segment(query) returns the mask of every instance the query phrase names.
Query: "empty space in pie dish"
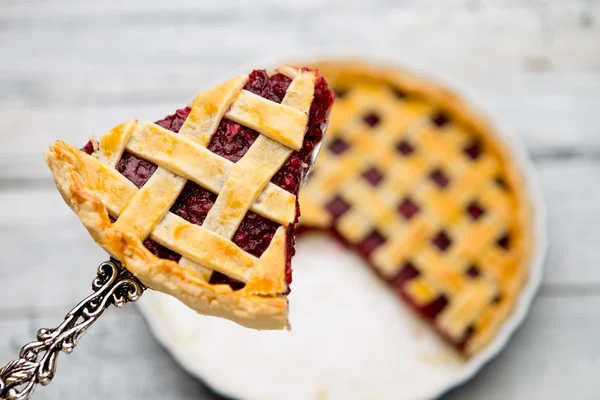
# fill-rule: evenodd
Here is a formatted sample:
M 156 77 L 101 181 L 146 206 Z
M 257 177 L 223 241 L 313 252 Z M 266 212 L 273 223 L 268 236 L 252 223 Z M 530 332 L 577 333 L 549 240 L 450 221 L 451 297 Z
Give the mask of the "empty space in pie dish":
M 158 293 L 149 293 L 142 306 L 160 340 L 170 349 L 186 369 L 198 376 L 202 376 L 215 390 L 238 399 L 350 399 L 354 398 L 399 399 L 428 398 L 463 374 L 468 362 L 448 346 L 423 322 L 401 303 L 390 289 L 356 256 L 325 234 L 306 234 L 299 240 L 294 265 L 294 282 L 290 300 L 291 331 L 256 331 L 243 328 L 225 320 L 197 315 L 175 299 Z

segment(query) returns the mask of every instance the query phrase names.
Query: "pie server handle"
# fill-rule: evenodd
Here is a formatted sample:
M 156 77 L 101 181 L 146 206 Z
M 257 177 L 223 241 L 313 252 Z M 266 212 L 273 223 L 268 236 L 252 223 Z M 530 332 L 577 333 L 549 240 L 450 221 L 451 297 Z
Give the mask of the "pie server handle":
M 21 349 L 18 360 L 12 361 L 0 369 L 0 400 L 25 400 L 30 398 L 38 384 L 45 386 L 49 384 L 55 375 L 57 357 L 61 351 L 71 353 L 78 343 L 80 339 L 111 305 L 120 307 L 129 302 L 136 302 L 147 288 L 114 258 L 99 265 L 97 275 L 92 284 L 93 293 L 83 300 L 68 313 L 63 321 L 58 327 L 51 329 L 41 328 L 37 334 L 37 340 L 27 344 Z

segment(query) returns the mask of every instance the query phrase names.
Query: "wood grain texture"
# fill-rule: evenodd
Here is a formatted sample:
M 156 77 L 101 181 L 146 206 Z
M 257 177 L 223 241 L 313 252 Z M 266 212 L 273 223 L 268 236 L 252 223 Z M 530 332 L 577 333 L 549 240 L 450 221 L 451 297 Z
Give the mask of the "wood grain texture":
M 127 119 L 158 119 L 187 103 L 213 77 L 224 76 L 222 71 L 262 61 L 280 54 L 300 55 L 305 52 L 386 53 L 433 66 L 467 84 L 494 113 L 523 138 L 537 165 L 548 207 L 550 247 L 543 286 L 530 315 L 506 350 L 471 382 L 443 398 L 448 399 L 597 399 L 599 395 L 600 338 L 600 254 L 596 249 L 600 235 L 600 37 L 600 2 L 593 0 L 400 0 L 324 0 L 274 0 L 205 2 L 147 0 L 87 2 L 72 0 L 0 0 L 0 243 L 0 295 L 0 364 L 15 357 L 20 346 L 33 338 L 38 327 L 56 325 L 68 309 L 89 292 L 96 265 L 106 258 L 58 195 L 40 155 L 56 137 L 77 145 Z M 135 308 L 131 306 L 110 312 L 70 356 L 61 355 L 56 381 L 36 393 L 36 399 L 215 399 L 199 382 L 185 374 L 155 342 Z
M 551 71 L 564 72 L 598 70 L 600 62 L 600 53 L 595 45 L 600 28 L 596 22 L 600 6 L 597 2 L 582 0 L 559 1 L 473 0 L 451 0 L 441 3 L 431 0 L 332 1 L 304 0 L 247 2 L 242 0 L 215 3 L 180 0 L 165 3 L 158 0 L 121 2 L 114 0 L 93 4 L 64 0 L 52 2 L 4 1 L 0 22 L 3 27 L 6 47 L 16 53 L 23 44 L 33 51 L 30 57 L 23 57 L 10 63 L 20 67 L 21 76 L 49 87 L 76 86 L 81 78 L 96 88 L 102 84 L 90 76 L 64 74 L 63 67 L 68 66 L 71 71 L 84 67 L 88 72 L 117 71 L 121 77 L 153 85 L 158 84 L 145 80 L 146 72 L 160 72 L 166 64 L 180 68 L 195 62 L 217 71 L 220 64 L 272 54 L 283 47 L 289 51 L 326 46 L 357 49 L 376 48 L 414 54 L 443 66 L 449 71 L 492 76 L 504 73 Z M 53 81 L 37 79 L 39 68 L 27 62 L 33 59 L 44 63 L 44 73 L 63 78 Z M 184 78 L 170 68 L 171 73 L 163 78 L 175 83 Z M 208 63 L 205 57 L 217 54 L 219 60 Z M 47 50 L 49 44 L 55 52 Z

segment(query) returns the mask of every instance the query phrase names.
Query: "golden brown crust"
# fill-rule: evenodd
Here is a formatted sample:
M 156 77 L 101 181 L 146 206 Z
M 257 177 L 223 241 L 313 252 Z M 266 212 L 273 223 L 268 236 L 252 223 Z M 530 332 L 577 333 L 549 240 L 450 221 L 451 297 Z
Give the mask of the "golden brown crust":
M 67 204 L 74 210 L 97 243 L 148 286 L 173 296 L 200 313 L 224 317 L 248 327 L 259 329 L 280 329 L 286 326 L 288 309 L 286 273 L 288 224 L 296 222 L 296 196 L 270 183 L 292 153 L 304 143 L 317 76 L 316 72 L 285 66 L 272 72 L 285 74 L 292 80 L 280 104 L 243 89 L 250 75 L 239 76 L 198 95 L 190 105 L 190 112 L 177 134 L 151 122 L 129 121 L 114 128 L 94 143 L 94 152 L 90 155 L 60 141 L 55 142 L 45 156 L 59 190 Z M 227 118 L 260 134 L 236 164 L 206 149 L 223 118 Z M 231 240 L 250 209 L 263 217 L 280 224 L 262 255 L 256 258 Z M 202 224 L 194 224 L 170 211 L 184 189 L 188 180 L 217 195 Z M 152 175 L 139 189 L 115 168 L 125 151 L 157 165 Z M 182 257 L 178 263 L 154 256 L 142 243 L 148 238 Z M 245 284 L 241 290 L 233 290 L 230 285 L 210 284 L 213 271 Z
M 65 201 L 78 216 L 96 242 L 112 256 L 120 260 L 124 266 L 145 284 L 157 290 L 175 296 L 188 306 L 200 313 L 228 318 L 244 326 L 259 329 L 280 329 L 286 326 L 288 308 L 286 298 L 282 296 L 267 297 L 251 295 L 244 290 L 234 291 L 227 285 L 212 285 L 207 283 L 198 272 L 188 269 L 183 269 L 175 262 L 156 257 L 145 248 L 140 240 L 134 236 L 114 228 L 110 220 L 104 205 L 97 196 L 86 187 L 68 159 L 68 146 L 59 140 L 45 154 L 45 158 L 52 172 L 56 185 Z
M 496 334 L 504 321 L 514 308 L 522 287 L 527 278 L 529 260 L 532 246 L 531 207 L 525 188 L 524 180 L 506 145 L 487 120 L 457 95 L 431 81 L 395 67 L 378 66 L 354 60 L 337 60 L 312 63 L 311 68 L 319 69 L 332 88 L 339 90 L 351 88 L 358 83 L 379 86 L 391 86 L 406 94 L 423 98 L 445 112 L 454 120 L 465 126 L 470 134 L 479 138 L 483 143 L 487 151 L 491 151 L 494 158 L 500 161 L 502 174 L 511 190 L 511 215 L 508 224 L 511 235 L 511 242 L 517 247 L 514 264 L 510 271 L 505 271 L 502 281 L 502 301 L 494 307 L 489 307 L 479 319 L 479 323 L 476 330 L 468 341 L 464 353 L 471 355 L 483 348 Z M 303 214 L 302 224 L 318 228 L 327 227 L 329 215 L 317 206 L 312 203 L 302 208 Z M 301 206 L 305 203 L 301 195 Z M 332 120 L 336 118 L 334 109 Z

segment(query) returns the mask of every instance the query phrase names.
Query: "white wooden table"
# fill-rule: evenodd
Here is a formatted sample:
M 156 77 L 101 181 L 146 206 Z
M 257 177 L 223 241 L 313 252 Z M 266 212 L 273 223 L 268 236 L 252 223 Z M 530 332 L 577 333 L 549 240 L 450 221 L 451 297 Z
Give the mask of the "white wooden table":
M 549 211 L 550 247 L 543 286 L 527 320 L 506 349 L 471 382 L 446 396 L 450 399 L 600 399 L 600 125 L 600 2 L 593 0 L 449 0 L 444 3 L 424 0 L 338 1 L 296 0 L 224 1 L 198 5 L 193 1 L 99 1 L 88 4 L 74 0 L 0 0 L 0 255 L 0 365 L 16 356 L 21 345 L 33 339 L 38 328 L 56 326 L 67 310 L 88 293 L 97 264 L 105 259 L 55 190 L 41 155 L 48 144 L 57 137 L 74 144 L 130 118 L 157 119 L 186 103 L 209 75 L 240 64 L 279 54 L 331 48 L 411 54 L 472 86 L 523 138 L 538 167 Z M 216 399 L 197 380 L 185 374 L 157 344 L 133 305 L 120 311 L 111 310 L 100 324 L 89 333 L 71 356 L 61 355 L 58 374 L 50 386 L 39 390 L 36 399 Z

